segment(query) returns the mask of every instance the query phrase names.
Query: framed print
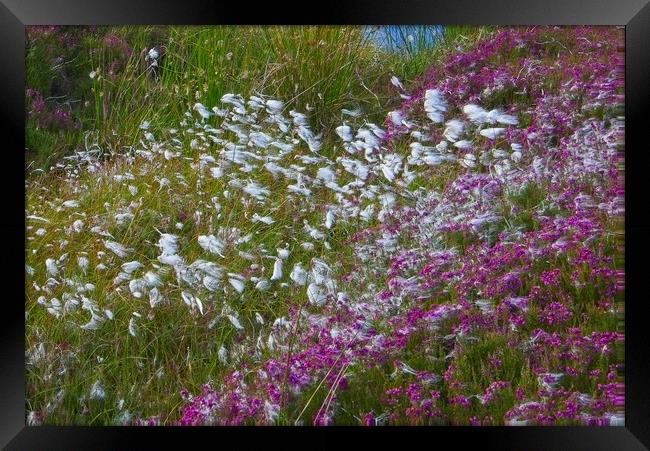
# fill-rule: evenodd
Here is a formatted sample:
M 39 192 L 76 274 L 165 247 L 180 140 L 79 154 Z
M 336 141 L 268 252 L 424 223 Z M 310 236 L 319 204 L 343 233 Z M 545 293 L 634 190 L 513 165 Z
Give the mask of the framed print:
M 6 138 L 4 248 L 5 283 L 19 294 L 6 297 L 2 346 L 1 444 L 9 449 L 121 449 L 136 441 L 153 448 L 179 434 L 248 442 L 252 438 L 297 446 L 339 446 L 341 440 L 440 439 L 498 449 L 648 449 L 648 378 L 643 276 L 649 224 L 645 218 L 643 124 L 647 120 L 650 6 L 642 0 L 613 5 L 601 1 L 536 3 L 502 1 L 476 5 L 466 2 L 353 3 L 289 17 L 285 6 L 215 5 L 202 2 L 3 2 L 1 9 L 3 118 Z

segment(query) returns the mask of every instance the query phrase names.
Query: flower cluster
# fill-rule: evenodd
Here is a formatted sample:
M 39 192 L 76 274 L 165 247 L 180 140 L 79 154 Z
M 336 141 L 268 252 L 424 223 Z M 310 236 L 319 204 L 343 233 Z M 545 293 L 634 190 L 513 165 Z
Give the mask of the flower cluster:
M 33 119 L 38 123 L 39 127 L 44 128 L 60 130 L 67 130 L 74 129 L 79 127 L 79 123 L 73 118 L 71 110 L 68 106 L 49 106 L 41 93 L 29 87 L 26 91 L 28 106 L 28 116 Z

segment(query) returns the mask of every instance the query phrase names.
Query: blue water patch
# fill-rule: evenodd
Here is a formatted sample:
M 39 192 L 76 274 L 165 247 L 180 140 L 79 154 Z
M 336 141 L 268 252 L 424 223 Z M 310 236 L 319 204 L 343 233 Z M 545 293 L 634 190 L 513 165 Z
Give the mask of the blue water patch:
M 414 26 L 392 25 L 385 25 L 383 26 L 370 26 L 366 27 L 366 34 L 376 45 L 385 50 L 392 52 L 400 52 L 415 53 L 420 50 L 433 47 L 444 35 L 444 27 L 440 25 L 432 26 Z

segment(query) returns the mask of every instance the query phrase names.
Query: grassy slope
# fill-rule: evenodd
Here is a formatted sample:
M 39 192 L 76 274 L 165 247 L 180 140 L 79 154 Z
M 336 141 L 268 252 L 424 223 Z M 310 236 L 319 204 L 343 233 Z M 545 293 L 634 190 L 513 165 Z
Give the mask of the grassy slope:
M 70 260 L 62 276 L 95 285 L 89 296 L 103 309 L 110 309 L 116 318 L 90 334 L 77 326 L 88 320 L 88 312 L 79 309 L 59 321 L 36 303 L 43 290 L 37 291 L 29 277 L 26 286 L 27 350 L 34 350 L 43 342 L 48 357 L 27 371 L 27 410 L 45 411 L 45 423 L 64 424 L 106 424 L 115 421 L 117 413 L 127 410 L 138 416 L 160 415 L 163 422 L 174 421 L 181 403 L 180 389 L 198 392 L 204 382 L 221 378 L 227 370 L 216 355 L 222 344 L 233 350 L 239 337 L 232 325 L 223 320 L 208 327 L 226 299 L 238 313 L 247 335 L 254 337 L 260 331 L 254 315 L 259 312 L 267 321 L 286 315 L 289 308 L 303 301 L 303 290 L 290 289 L 263 294 L 248 289 L 244 298 L 229 290 L 226 298 L 205 299 L 206 316 L 190 315 L 180 299 L 180 290 L 165 292 L 170 301 L 151 311 L 146 300 L 134 300 L 127 291 L 114 289 L 111 282 L 120 269 L 111 265 L 117 260 L 88 229 L 97 224 L 134 252 L 129 256 L 146 264 L 154 263 L 157 255 L 150 250 L 159 237 L 154 228 L 180 235 L 182 252 L 190 261 L 202 254 L 195 238 L 211 229 L 210 224 L 196 222 L 193 212 L 206 209 L 213 194 L 224 192 L 223 180 L 204 179 L 197 192 L 198 174 L 194 167 L 176 159 L 154 168 L 145 164 L 146 174 L 141 174 L 138 159 L 132 167 L 121 158 L 106 164 L 99 174 L 82 173 L 77 181 L 70 184 L 58 171 L 30 173 L 27 194 L 27 213 L 47 217 L 49 224 L 30 219 L 28 229 L 27 262 L 36 269 L 38 283 L 43 286 L 46 258 L 58 259 L 65 252 Z M 468 45 L 485 31 L 451 29 L 448 40 L 429 52 L 396 55 L 379 53 L 364 41 L 359 30 L 339 28 L 252 29 L 223 27 L 193 28 L 147 29 L 112 29 L 113 34 L 126 37 L 135 49 L 165 42 L 166 52 L 158 80 L 141 71 L 141 55 L 134 50 L 123 72 L 112 78 L 105 75 L 110 56 L 101 52 L 93 54 L 91 68 L 99 68 L 100 80 L 90 81 L 92 111 L 80 132 L 50 133 L 28 126 L 28 135 L 37 134 L 43 141 L 31 141 L 39 153 L 36 164 L 53 163 L 95 125 L 89 142 L 96 140 L 100 148 L 120 153 L 138 144 L 142 136 L 139 126 L 144 118 L 161 127 L 151 131 L 163 135 L 163 125 L 176 126 L 184 111 L 197 100 L 212 106 L 225 92 L 262 93 L 289 100 L 287 108 L 314 108 L 313 125 L 325 129 L 340 120 L 339 109 L 360 107 L 381 124 L 388 97 L 396 97 L 388 80 L 394 73 L 406 83 L 415 78 L 424 67 L 458 45 Z M 272 213 L 277 222 L 270 226 L 249 222 L 239 198 L 221 199 L 220 226 L 234 226 L 254 236 L 251 249 L 263 244 L 272 255 L 277 247 L 288 246 L 291 253 L 284 270 L 325 250 L 320 245 L 312 254 L 302 250 L 292 233 L 305 219 L 312 223 L 322 220 L 318 206 L 332 200 L 329 189 L 315 194 L 319 204 L 290 205 L 281 196 L 262 215 Z M 339 224 L 331 231 L 333 252 L 341 252 L 339 274 L 351 269 L 350 250 L 338 237 L 348 237 L 367 224 Z M 133 221 L 117 227 L 112 216 L 135 202 Z M 265 171 L 249 175 L 278 194 L 282 187 Z M 106 401 L 88 400 L 88 391 L 97 379 L 106 387 Z M 143 314 L 137 337 L 128 334 L 128 322 L 134 310 Z M 63 199 L 82 198 L 79 208 L 57 210 Z M 85 254 L 91 262 L 87 275 L 76 267 L 76 257 Z M 246 262 L 227 256 L 230 272 L 244 271 Z M 74 219 L 82 219 L 87 226 L 77 235 L 66 231 Z M 139 175 L 132 181 L 117 184 L 112 176 L 128 172 Z M 190 149 L 190 137 L 183 137 L 184 155 L 197 162 L 197 154 Z M 160 190 L 157 181 L 162 175 L 173 181 L 172 188 Z M 103 273 L 92 270 L 101 261 L 109 267 Z M 338 152 L 326 144 L 323 154 Z M 41 236 L 33 233 L 42 226 L 47 231 Z M 178 221 L 184 223 L 181 231 L 173 227 Z M 131 194 L 127 186 L 137 187 L 137 194 Z M 177 182 L 180 174 L 187 184 Z M 54 296 L 63 291 L 54 287 Z
M 272 190 L 271 201 L 260 206 L 228 185 L 228 178 L 213 179 L 198 169 L 200 153 L 216 147 L 200 143 L 198 151 L 192 147 L 196 134 L 181 133 L 181 157 L 168 159 L 114 158 L 96 174 L 84 173 L 71 180 L 61 171 L 31 173 L 28 184 L 27 214 L 47 217 L 49 223 L 29 219 L 27 261 L 37 272 L 26 284 L 27 346 L 31 353 L 43 342 L 46 357 L 28 368 L 27 410 L 44 412 L 46 424 L 104 424 L 118 421 L 125 410 L 140 418 L 158 414 L 165 425 L 178 420 L 182 389 L 200 394 L 202 384 L 214 380 L 216 387 L 237 366 L 222 363 L 217 355 L 223 344 L 231 355 L 254 348 L 257 336 L 267 337 L 271 322 L 305 303 L 304 288 L 274 286 L 268 292 L 258 292 L 249 285 L 242 296 L 226 285 L 225 292 L 203 298 L 204 316 L 190 310 L 181 300 L 182 288 L 175 286 L 173 272 L 163 273 L 165 303 L 151 310 L 147 299 L 135 299 L 124 284 L 117 290 L 112 284 L 122 261 L 139 260 L 149 270 L 157 265 L 159 230 L 180 235 L 180 252 L 189 262 L 206 255 L 196 242 L 199 235 L 217 232 L 219 226 L 236 227 L 253 238 L 244 247 L 254 253 L 268 278 L 274 264 L 260 250 L 274 256 L 277 248 L 289 248 L 291 257 L 284 264 L 285 278 L 294 262 L 305 262 L 314 257 L 338 255 L 333 267 L 338 276 L 359 268 L 346 239 L 378 222 L 338 221 L 326 238 L 332 249 L 317 241 L 313 252 L 303 249 L 302 221 L 322 225 L 325 206 L 335 202 L 331 190 L 315 189 L 314 202 L 286 195 L 286 182 L 259 168 L 239 177 L 256 181 Z M 168 126 L 177 126 L 184 113 L 196 100 L 212 107 L 225 92 L 253 93 L 259 91 L 292 101 L 286 109 L 316 107 L 310 118 L 315 130 L 325 129 L 326 142 L 321 153 L 333 159 L 342 153 L 332 137 L 331 126 L 340 123 L 339 108 L 361 105 L 378 124 L 393 106 L 386 99 L 396 96 L 387 79 L 394 72 L 408 83 L 435 58 L 442 58 L 459 43 L 471 44 L 461 29 L 449 34 L 450 41 L 433 52 L 413 57 L 383 55 L 359 43 L 360 35 L 339 30 L 294 29 L 288 35 L 274 29 L 169 29 L 159 37 L 169 44 L 159 81 L 138 72 L 135 56 L 118 79 L 94 81 L 97 137 L 101 147 L 122 152 L 142 147 L 141 121 L 150 119 L 157 141 L 169 144 Z M 468 382 L 471 392 L 480 392 L 494 379 L 510 380 L 535 391 L 539 385 L 521 350 L 508 347 L 507 336 L 489 333 L 482 335 L 480 345 L 458 348 L 457 377 Z M 69 255 L 56 279 L 82 280 L 95 286 L 88 294 L 102 309 L 110 309 L 115 316 L 95 332 L 82 331 L 78 326 L 88 320 L 88 312 L 78 309 L 57 319 L 37 302 L 46 283 L 45 260 L 58 258 Z M 409 375 L 390 377 L 391 365 L 357 372 L 354 384 L 338 393 L 337 423 L 358 424 L 360 412 L 381 411 L 380 399 L 388 388 L 409 383 Z M 534 231 L 538 226 L 531 214 L 548 194 L 546 186 L 529 185 L 525 190 L 503 193 L 504 217 L 508 227 Z M 413 367 L 444 373 L 444 356 L 451 350 L 424 334 L 412 336 L 401 358 Z M 584 307 L 587 320 L 578 322 L 584 332 L 617 330 L 616 317 L 593 307 L 594 295 L 587 289 L 575 291 L 576 309 Z M 305 407 L 302 419 L 313 419 L 328 392 L 314 387 L 281 413 L 280 422 L 292 424 Z M 430 191 L 441 190 L 461 172 L 445 166 L 423 172 L 412 184 Z M 120 260 L 104 247 L 102 239 L 88 229 L 97 225 L 134 252 Z M 372 286 L 386 286 L 386 274 L 367 273 L 362 285 L 348 287 L 350 297 L 362 296 Z M 232 248 L 224 253 L 228 271 L 245 273 L 251 265 Z M 527 101 L 507 92 L 488 107 L 515 104 L 523 110 Z M 490 411 L 498 420 L 513 402 L 510 391 Z M 105 401 L 88 400 L 89 390 L 98 379 L 106 389 Z M 245 332 L 239 333 L 221 314 L 226 306 L 237 314 Z M 143 47 L 151 35 L 151 30 L 120 30 L 120 34 L 135 33 L 134 42 Z M 449 244 L 464 251 L 471 242 L 464 234 L 449 234 Z M 470 414 L 454 406 L 444 407 L 459 423 L 466 423 Z M 261 356 L 239 355 L 240 363 L 254 364 L 273 355 L 264 349 Z M 250 222 L 251 212 L 274 217 L 273 225 Z M 498 373 L 492 373 L 486 357 L 498 354 L 503 362 Z M 135 338 L 127 332 L 133 311 L 141 313 Z M 91 262 L 86 275 L 75 265 L 78 255 L 87 255 Z M 115 215 L 130 210 L 135 216 L 122 225 L 116 224 Z M 68 230 L 75 219 L 82 219 L 86 225 L 79 234 Z M 615 254 L 615 240 L 610 235 L 603 239 L 608 254 Z M 611 359 L 603 357 L 593 365 L 606 373 Z M 63 201 L 74 198 L 81 201 L 77 208 L 60 208 Z M 60 295 L 68 289 L 54 285 L 46 299 Z M 487 30 L 474 30 L 473 39 L 485 37 Z M 170 188 L 159 188 L 162 176 L 170 180 Z M 219 213 L 211 207 L 215 196 L 222 207 Z M 418 242 L 399 242 L 402 249 L 414 247 Z M 108 269 L 95 273 L 93 269 L 101 261 Z M 292 156 L 281 162 L 284 167 L 296 162 Z M 557 80 L 548 80 L 548 89 L 557 89 Z M 131 172 L 135 180 L 115 179 Z M 377 321 L 387 335 L 394 331 Z M 341 185 L 353 178 L 342 173 Z M 256 322 L 256 313 L 264 318 L 266 325 Z M 397 146 L 397 151 L 407 154 L 409 148 Z M 532 273 L 546 269 L 544 261 Z M 590 379 L 579 383 L 589 388 Z M 313 177 L 315 166 L 306 170 Z

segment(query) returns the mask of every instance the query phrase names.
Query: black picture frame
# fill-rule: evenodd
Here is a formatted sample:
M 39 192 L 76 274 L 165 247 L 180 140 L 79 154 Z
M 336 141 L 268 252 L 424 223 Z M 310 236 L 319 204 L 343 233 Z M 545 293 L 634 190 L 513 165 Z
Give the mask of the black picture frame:
M 185 443 L 208 439 L 208 443 L 226 446 L 228 442 L 247 446 L 254 435 L 282 447 L 332 447 L 349 444 L 340 434 L 352 436 L 369 447 L 372 440 L 384 444 L 389 435 L 403 446 L 456 446 L 470 443 L 489 449 L 641 450 L 650 447 L 649 330 L 645 314 L 644 261 L 648 250 L 650 222 L 644 213 L 645 187 L 643 172 L 648 169 L 648 152 L 645 136 L 650 109 L 650 5 L 647 0 L 608 1 L 604 0 L 509 0 L 474 2 L 470 0 L 420 1 L 350 1 L 336 5 L 282 5 L 272 1 L 263 5 L 232 2 L 225 4 L 196 0 L 177 2 L 161 0 L 0 0 L 0 105 L 3 157 L 0 181 L 4 213 L 0 225 L 3 290 L 0 336 L 0 446 L 13 450 L 68 449 L 120 449 L 143 448 L 152 448 L 168 442 L 173 437 L 183 433 Z M 555 25 L 625 25 L 626 78 L 625 231 L 625 321 L 625 427 L 551 427 L 353 428 L 239 428 L 47 427 L 27 427 L 25 415 L 25 329 L 22 299 L 25 273 L 23 269 L 25 235 L 24 174 L 19 168 L 24 162 L 20 146 L 24 146 L 25 26 L 47 24 L 227 24 L 427 24 L 514 25 L 548 24 Z

